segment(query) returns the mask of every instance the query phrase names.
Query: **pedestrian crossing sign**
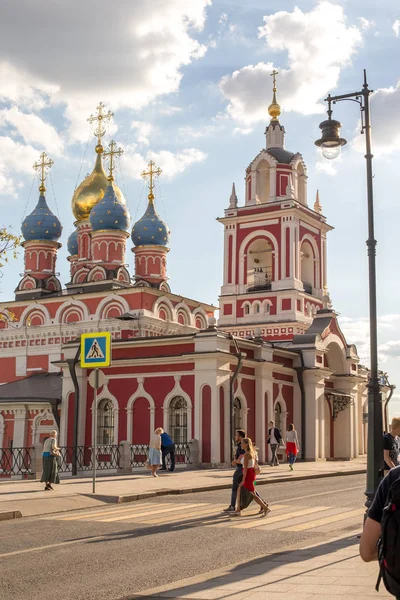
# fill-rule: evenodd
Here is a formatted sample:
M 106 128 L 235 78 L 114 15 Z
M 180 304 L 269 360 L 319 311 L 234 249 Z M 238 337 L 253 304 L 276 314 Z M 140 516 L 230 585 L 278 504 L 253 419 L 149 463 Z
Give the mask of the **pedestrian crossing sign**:
M 87 333 L 81 335 L 81 359 L 80 364 L 81 368 L 89 368 L 106 367 L 111 364 L 111 334 L 108 332 L 100 332 L 98 333 Z

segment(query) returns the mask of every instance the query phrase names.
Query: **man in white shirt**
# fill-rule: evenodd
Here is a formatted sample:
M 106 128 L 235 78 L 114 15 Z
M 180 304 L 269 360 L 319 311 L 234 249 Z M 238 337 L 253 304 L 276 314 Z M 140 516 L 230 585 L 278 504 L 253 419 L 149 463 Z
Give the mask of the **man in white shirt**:
M 271 466 L 279 466 L 279 460 L 278 462 L 277 452 L 280 444 L 282 440 L 282 436 L 280 431 L 275 425 L 274 421 L 270 421 L 269 424 L 268 436 L 267 443 L 270 444 L 272 456 L 271 462 Z

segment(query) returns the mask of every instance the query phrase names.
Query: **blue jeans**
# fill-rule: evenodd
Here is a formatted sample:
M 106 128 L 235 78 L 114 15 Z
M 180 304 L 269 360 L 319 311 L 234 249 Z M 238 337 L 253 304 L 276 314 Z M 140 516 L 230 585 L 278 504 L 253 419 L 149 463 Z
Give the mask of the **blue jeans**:
M 292 453 L 289 453 L 288 456 L 288 460 L 289 464 L 293 465 L 296 460 L 296 455 Z

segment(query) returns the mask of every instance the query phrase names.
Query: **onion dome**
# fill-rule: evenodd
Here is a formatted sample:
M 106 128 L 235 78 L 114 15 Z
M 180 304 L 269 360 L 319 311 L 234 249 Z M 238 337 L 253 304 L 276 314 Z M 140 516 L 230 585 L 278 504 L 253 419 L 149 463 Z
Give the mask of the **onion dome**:
M 68 238 L 67 247 L 69 254 L 69 255 L 73 256 L 78 254 L 78 233 L 77 229 L 75 229 Z
M 22 235 L 26 241 L 38 240 L 39 241 L 56 241 L 61 237 L 62 229 L 60 221 L 51 211 L 46 201 L 43 186 L 40 191 L 39 201 L 31 214 L 26 217 L 21 226 Z
M 130 216 L 126 207 L 118 198 L 115 184 L 110 180 L 103 198 L 92 208 L 90 215 L 90 221 L 93 231 L 106 230 L 120 230 L 127 231 L 130 224 Z
M 150 245 L 156 245 L 165 246 L 168 244 L 170 231 L 166 223 L 163 222 L 155 210 L 153 194 L 149 194 L 149 202 L 145 213 L 141 219 L 133 225 L 131 237 L 135 246 Z
M 103 148 L 101 144 L 96 145 L 97 156 L 95 166 L 93 170 L 76 189 L 73 195 L 72 202 L 72 210 L 75 217 L 78 221 L 88 218 L 92 209 L 104 196 L 108 183 L 107 176 L 103 168 L 102 159 Z M 114 184 L 114 190 L 117 197 L 120 202 L 125 205 L 126 202 L 122 193 L 118 187 Z

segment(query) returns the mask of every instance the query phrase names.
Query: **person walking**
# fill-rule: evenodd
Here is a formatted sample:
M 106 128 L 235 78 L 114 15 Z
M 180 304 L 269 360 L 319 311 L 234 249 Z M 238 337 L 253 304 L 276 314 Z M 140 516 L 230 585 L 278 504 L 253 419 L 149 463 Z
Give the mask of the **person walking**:
M 290 470 L 294 470 L 294 465 L 299 449 L 299 445 L 297 433 L 294 424 L 289 424 L 287 431 L 286 438 L 286 454 L 288 458 L 289 466 Z
M 171 437 L 164 431 L 161 435 L 161 441 L 162 461 L 162 465 L 161 470 L 165 471 L 167 470 L 166 463 L 166 458 L 169 454 L 171 462 L 169 470 L 172 473 L 175 469 L 175 445 Z
M 57 431 L 53 430 L 50 434 L 50 437 L 45 440 L 42 455 L 43 469 L 41 479 L 41 483 L 45 483 L 44 491 L 53 490 L 52 484 L 59 484 L 60 482 L 58 471 L 58 456 L 60 456 L 60 451 L 57 445 Z
M 393 417 L 390 429 L 390 433 L 386 433 L 383 438 L 384 458 L 384 471 L 385 475 L 394 467 L 400 466 L 400 440 L 398 436 L 400 435 L 400 417 Z
M 157 428 L 154 433 L 151 437 L 149 445 L 148 464 L 153 476 L 158 478 L 157 471 L 161 463 L 161 435 L 163 432 L 163 428 Z
M 244 430 L 238 429 L 235 433 L 236 450 L 235 454 L 235 458 L 232 462 L 232 466 L 236 467 L 233 476 L 231 495 L 231 501 L 229 507 L 222 512 L 228 513 L 235 512 L 237 493 L 239 485 L 242 480 L 243 465 L 239 458 L 245 453 L 241 445 L 241 441 L 246 437 Z
M 279 461 L 277 456 L 277 452 L 280 444 L 282 440 L 282 435 L 280 430 L 275 425 L 274 421 L 271 420 L 269 423 L 269 427 L 267 443 L 270 445 L 271 451 L 272 456 L 270 466 L 279 466 Z
M 243 465 L 242 472 L 242 480 L 239 485 L 237 498 L 234 516 L 241 516 L 240 497 L 242 488 L 245 488 L 252 495 L 254 500 L 260 507 L 260 513 L 264 518 L 270 511 L 268 504 L 256 493 L 255 486 L 256 474 L 255 470 L 256 462 L 256 451 L 251 439 L 249 438 L 244 438 L 241 442 L 241 447 L 244 452 L 240 457 L 240 461 Z

